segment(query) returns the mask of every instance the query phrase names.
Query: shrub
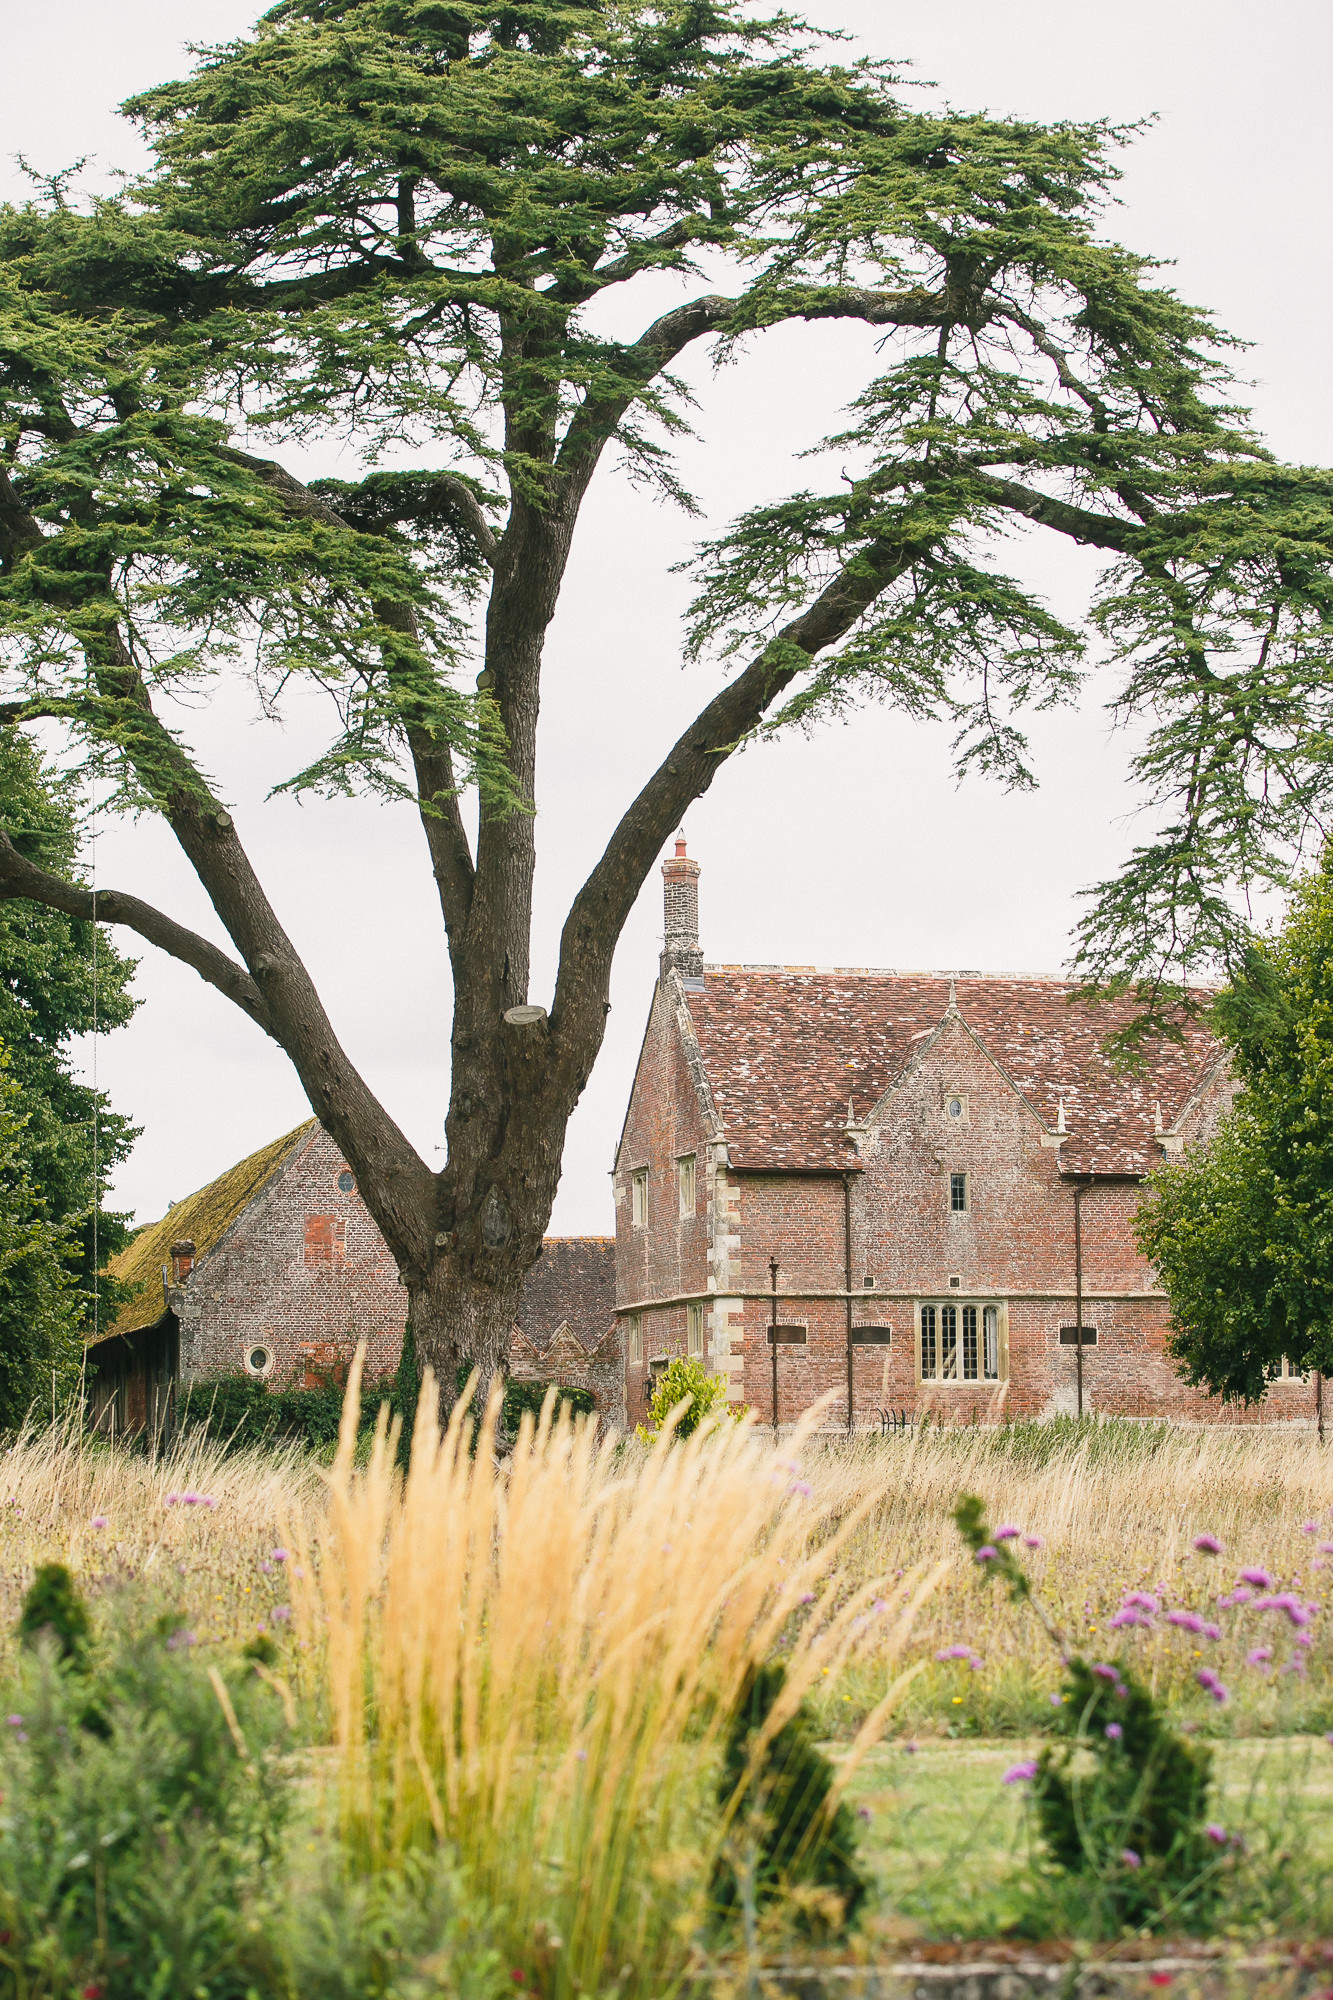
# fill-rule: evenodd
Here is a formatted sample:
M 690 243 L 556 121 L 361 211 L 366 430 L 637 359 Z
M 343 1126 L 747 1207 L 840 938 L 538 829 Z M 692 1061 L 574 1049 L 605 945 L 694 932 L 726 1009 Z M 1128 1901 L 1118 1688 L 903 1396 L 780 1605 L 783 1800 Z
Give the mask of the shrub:
M 671 1361 L 658 1382 L 650 1403 L 650 1421 L 658 1430 L 678 1405 L 686 1405 L 675 1426 L 675 1437 L 682 1439 L 688 1437 L 705 1424 L 731 1418 L 738 1420 L 746 1412 L 727 1403 L 729 1385 L 725 1376 L 709 1375 L 701 1359 L 693 1357 L 677 1357 Z
M 107 1612 L 75 1660 L 62 1660 L 49 1580 L 42 1581 L 27 1622 L 32 1638 L 2 1696 L 9 1712 L 0 1744 L 0 1774 L 5 1810 L 0 1822 L 0 1992 L 103 1993 L 117 2000 L 179 1992 L 208 2000 L 238 2000 L 252 1988 L 253 1934 L 243 1908 L 275 1855 L 288 1789 L 269 1765 L 268 1751 L 280 1738 L 283 1711 L 275 1694 L 237 1661 L 215 1682 L 195 1661 L 175 1618 L 154 1618 L 147 1604 L 121 1590 L 104 1600 Z
M 1202 1744 L 1190 1744 L 1165 1720 L 1151 1694 L 1125 1665 L 1072 1658 L 1053 1726 L 1067 1741 L 1058 1749 L 1049 1747 L 1041 1754 L 1031 1792 L 1042 1841 L 1052 1864 L 1080 1880 L 1095 1928 L 1113 1935 L 1125 1926 L 1200 1924 L 1211 1914 L 1220 1884 L 1219 1847 L 1204 1829 L 1211 1785 L 1212 1753 Z
M 240 1373 L 191 1383 L 181 1396 L 177 1415 L 182 1426 L 203 1428 L 229 1451 L 246 1450 L 284 1440 L 297 1440 L 311 1449 L 331 1451 L 337 1444 L 344 1397 L 343 1387 L 331 1376 L 316 1388 L 269 1388 L 258 1378 Z M 361 1414 L 361 1430 L 372 1429 L 382 1399 L 394 1403 L 394 1385 L 387 1383 L 370 1389 Z
M 517 1434 L 523 1414 L 530 1413 L 535 1421 L 539 1416 L 548 1390 L 554 1386 L 556 1392 L 556 1415 L 562 1407 L 567 1408 L 571 1416 L 595 1414 L 597 1408 L 595 1396 L 588 1390 L 570 1386 L 509 1378 L 505 1384 L 500 1426 L 511 1435 Z
M 740 1799 L 729 1838 L 713 1875 L 712 1902 L 720 1913 L 743 1907 L 748 1920 L 778 1897 L 791 1903 L 801 1929 L 835 1936 L 850 1927 L 868 1888 L 856 1865 L 856 1823 L 846 1802 L 829 1803 L 835 1768 L 817 1747 L 810 1710 L 804 1701 L 766 1743 L 751 1774 L 755 1744 L 786 1684 L 783 1666 L 770 1661 L 748 1672 L 732 1713 L 716 1794 L 724 1819 Z

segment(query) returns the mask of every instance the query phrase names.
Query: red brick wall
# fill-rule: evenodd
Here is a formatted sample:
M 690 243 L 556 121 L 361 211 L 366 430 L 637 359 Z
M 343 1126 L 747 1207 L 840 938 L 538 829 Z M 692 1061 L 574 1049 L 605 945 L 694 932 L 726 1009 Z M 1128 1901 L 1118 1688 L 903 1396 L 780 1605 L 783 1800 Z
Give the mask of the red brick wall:
M 388 1249 L 357 1191 L 343 1192 L 336 1183 L 347 1166 L 335 1141 L 318 1125 L 211 1252 L 199 1258 L 179 1296 L 182 1377 L 186 1382 L 239 1371 L 249 1350 L 262 1344 L 275 1356 L 269 1382 L 275 1386 L 312 1381 L 315 1368 L 339 1370 L 362 1338 L 367 1342 L 366 1377 L 373 1380 L 397 1367 L 406 1315 L 406 1297 Z

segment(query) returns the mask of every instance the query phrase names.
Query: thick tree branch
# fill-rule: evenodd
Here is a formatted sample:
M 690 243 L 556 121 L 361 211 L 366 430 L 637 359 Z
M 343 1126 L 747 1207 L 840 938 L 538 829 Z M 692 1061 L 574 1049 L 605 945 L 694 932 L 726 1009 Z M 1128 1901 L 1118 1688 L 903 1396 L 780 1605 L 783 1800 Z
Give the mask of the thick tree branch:
M 134 896 L 113 890 L 94 891 L 49 873 L 25 858 L 0 828 L 0 900 L 23 899 L 39 903 L 84 921 L 123 925 L 193 969 L 272 1037 L 275 1032 L 264 999 L 250 975 L 216 946 Z
M 919 544 L 873 541 L 853 558 L 799 617 L 790 622 L 738 678 L 716 696 L 684 732 L 620 820 L 602 856 L 575 899 L 564 928 L 551 1022 L 558 1082 L 576 1098 L 602 1040 L 612 958 L 625 920 L 663 845 L 691 802 L 705 793 L 723 764 L 815 654 L 847 633 L 879 595 L 922 554 Z

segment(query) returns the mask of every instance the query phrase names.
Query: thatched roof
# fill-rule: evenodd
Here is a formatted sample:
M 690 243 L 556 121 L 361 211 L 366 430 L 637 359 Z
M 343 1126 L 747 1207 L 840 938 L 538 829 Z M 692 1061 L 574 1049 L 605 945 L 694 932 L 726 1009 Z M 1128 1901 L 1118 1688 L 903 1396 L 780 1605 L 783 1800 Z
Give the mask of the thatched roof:
M 203 1258 L 219 1242 L 231 1225 L 307 1136 L 317 1122 L 312 1119 L 237 1164 L 208 1185 L 173 1205 L 162 1219 L 141 1229 L 127 1248 L 109 1261 L 106 1272 L 135 1290 L 99 1339 L 127 1334 L 155 1323 L 165 1310 L 162 1280 L 162 1268 L 170 1262 L 171 1244 L 182 1239 L 194 1242 L 196 1260 Z

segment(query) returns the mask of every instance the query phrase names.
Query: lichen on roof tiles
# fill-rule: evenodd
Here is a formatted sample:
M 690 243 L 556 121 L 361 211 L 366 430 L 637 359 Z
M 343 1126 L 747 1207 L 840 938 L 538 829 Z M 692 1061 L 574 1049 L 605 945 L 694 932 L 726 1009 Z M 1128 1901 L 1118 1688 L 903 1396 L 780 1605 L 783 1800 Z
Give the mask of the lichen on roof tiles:
M 1144 1174 L 1161 1160 L 1153 1129 L 1157 1102 L 1168 1130 L 1220 1056 L 1220 1046 L 1197 1016 L 1181 1015 L 1182 1044 L 1162 1040 L 1149 1048 L 1142 1069 L 1127 1073 L 1102 1052 L 1107 1037 L 1133 1017 L 1132 1000 L 1071 1004 L 1072 985 L 1060 979 L 1010 975 L 987 976 L 743 966 L 705 966 L 703 988 L 685 995 L 734 1166 L 843 1169 L 855 1159 L 846 1135 L 849 1087 L 863 1117 L 902 1073 L 946 1015 L 952 986 L 959 1017 L 1051 1131 L 1063 1099 L 1069 1133 L 1060 1157 L 1063 1171 Z
M 106 1264 L 108 1274 L 135 1290 L 99 1339 L 126 1334 L 155 1323 L 164 1313 L 161 1271 L 169 1262 L 171 1244 L 181 1239 L 194 1242 L 196 1263 L 208 1253 L 315 1126 L 313 1118 L 243 1160 L 203 1188 L 174 1204 L 163 1218 L 141 1229 L 128 1246 Z

